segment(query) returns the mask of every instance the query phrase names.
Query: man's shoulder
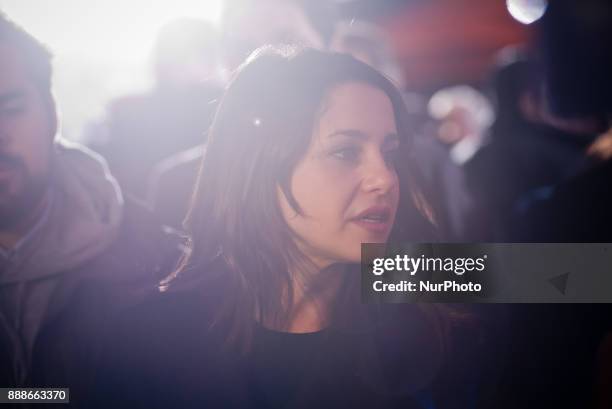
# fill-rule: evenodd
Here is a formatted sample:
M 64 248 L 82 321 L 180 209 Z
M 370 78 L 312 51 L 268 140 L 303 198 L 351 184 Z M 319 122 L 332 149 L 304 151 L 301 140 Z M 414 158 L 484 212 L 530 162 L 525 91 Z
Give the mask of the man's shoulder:
M 36 385 L 48 385 L 66 382 L 78 389 L 91 380 L 89 370 L 79 362 L 88 362 L 100 341 L 119 316 L 157 291 L 158 283 L 173 270 L 181 254 L 181 236 L 164 229 L 144 206 L 126 198 L 123 218 L 115 239 L 106 250 L 62 275 L 61 283 L 53 293 L 52 304 L 56 306 L 54 314 L 48 314 L 46 324 L 40 331 L 35 352 L 35 365 L 32 371 L 32 378 Z
M 127 198 L 123 219 L 116 238 L 106 250 L 63 275 L 62 294 L 55 295 L 72 306 L 82 306 L 84 310 L 93 309 L 122 308 L 156 289 L 160 281 L 167 276 L 175 269 L 183 251 L 183 238 L 177 233 L 165 228 L 158 223 L 147 208 Z

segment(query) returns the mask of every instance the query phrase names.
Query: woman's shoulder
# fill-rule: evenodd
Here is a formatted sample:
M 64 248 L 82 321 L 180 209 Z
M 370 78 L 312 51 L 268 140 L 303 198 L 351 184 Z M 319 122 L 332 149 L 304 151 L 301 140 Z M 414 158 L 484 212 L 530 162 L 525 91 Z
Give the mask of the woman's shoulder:
M 222 303 L 227 294 L 228 279 L 227 272 L 219 269 L 211 269 L 203 271 L 187 271 L 178 275 L 169 282 L 164 282 L 148 294 L 139 302 L 124 312 L 124 321 L 130 331 L 140 328 L 147 333 L 154 330 L 176 332 L 206 328 L 210 327 L 215 315 L 216 307 Z
M 212 264 L 210 269 L 202 270 L 185 270 L 142 294 L 137 299 L 117 310 L 111 320 L 110 330 L 106 335 L 106 340 L 109 346 L 122 349 L 131 354 L 145 355 L 149 349 L 152 354 L 163 353 L 163 349 L 175 349 L 183 347 L 186 342 L 201 342 L 208 337 L 215 317 L 216 307 L 225 297 L 227 272 Z

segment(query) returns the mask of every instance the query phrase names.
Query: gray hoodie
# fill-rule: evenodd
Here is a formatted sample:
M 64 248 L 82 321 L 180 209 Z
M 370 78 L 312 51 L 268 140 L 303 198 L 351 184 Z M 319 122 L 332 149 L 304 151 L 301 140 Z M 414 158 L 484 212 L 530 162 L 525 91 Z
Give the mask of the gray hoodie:
M 96 154 L 82 147 L 60 140 L 55 146 L 52 170 L 52 181 L 50 185 L 48 206 L 38 223 L 7 257 L 0 257 L 0 327 L 8 334 L 14 351 L 13 367 L 17 382 L 21 383 L 26 379 L 34 344 L 39 330 L 51 310 L 58 310 L 59 306 L 49 304 L 52 295 L 61 284 L 63 275 L 105 251 L 116 237 L 122 220 L 123 202 L 117 183 L 110 174 L 104 161 Z

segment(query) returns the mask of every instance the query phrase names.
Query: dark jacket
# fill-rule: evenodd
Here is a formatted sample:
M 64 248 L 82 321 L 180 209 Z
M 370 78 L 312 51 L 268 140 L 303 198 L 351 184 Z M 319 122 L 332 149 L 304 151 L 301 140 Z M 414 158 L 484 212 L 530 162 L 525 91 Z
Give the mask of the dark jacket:
M 87 408 L 179 408 L 221 407 L 244 408 L 374 407 L 389 408 L 477 408 L 479 399 L 486 399 L 485 386 L 493 378 L 488 372 L 484 335 L 472 325 L 454 325 L 447 343 L 437 336 L 434 322 L 415 305 L 383 305 L 373 321 L 368 313 L 347 327 L 335 326 L 313 334 L 286 334 L 256 326 L 251 350 L 246 355 L 224 345 L 221 324 L 211 326 L 215 309 L 227 296 L 227 270 L 222 267 L 203 273 L 192 273 L 187 286 L 152 295 L 123 315 L 117 327 L 111 332 L 104 351 L 98 359 L 96 388 L 89 397 Z
M 126 200 L 123 220 L 117 237 L 105 252 L 69 271 L 64 272 L 51 297 L 50 305 L 33 347 L 32 362 L 27 381 L 19 387 L 70 387 L 70 399 L 74 407 L 83 394 L 83 390 L 90 388 L 93 375 L 83 362 L 89 362 L 91 354 L 95 354 L 97 341 L 110 323 L 114 321 L 116 312 L 137 301 L 138 297 L 156 286 L 158 282 L 174 268 L 180 253 L 180 238 L 170 233 L 164 232 L 145 208 L 131 200 Z M 0 385 L 7 387 L 16 387 L 10 365 L 0 365 Z M 0 362 L 10 362 L 11 352 L 6 334 L 0 332 Z

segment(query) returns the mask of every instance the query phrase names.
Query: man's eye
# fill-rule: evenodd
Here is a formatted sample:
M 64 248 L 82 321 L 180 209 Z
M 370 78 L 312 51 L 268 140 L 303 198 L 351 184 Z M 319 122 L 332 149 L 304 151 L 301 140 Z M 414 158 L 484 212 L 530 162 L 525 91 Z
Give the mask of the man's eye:
M 336 158 L 344 161 L 353 162 L 357 161 L 359 154 L 360 153 L 358 148 L 350 147 L 348 148 L 344 148 L 336 150 L 332 152 L 332 156 Z
M 7 116 L 20 114 L 21 113 L 25 110 L 25 105 L 23 104 L 6 104 L 8 105 L 1 106 L 0 109 L 0 113 L 3 115 L 7 115 Z

